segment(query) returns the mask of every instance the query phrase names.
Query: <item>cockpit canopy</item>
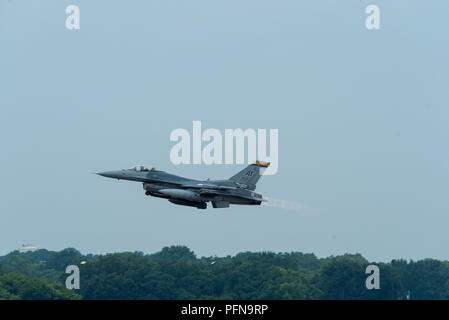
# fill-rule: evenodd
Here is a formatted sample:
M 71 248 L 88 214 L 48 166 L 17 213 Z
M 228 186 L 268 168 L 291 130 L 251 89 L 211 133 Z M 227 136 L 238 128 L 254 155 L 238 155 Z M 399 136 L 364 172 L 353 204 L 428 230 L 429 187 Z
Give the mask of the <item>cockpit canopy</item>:
M 153 167 L 149 167 L 140 165 L 136 166 L 135 166 L 127 170 L 131 170 L 134 171 L 139 172 L 160 171 Z

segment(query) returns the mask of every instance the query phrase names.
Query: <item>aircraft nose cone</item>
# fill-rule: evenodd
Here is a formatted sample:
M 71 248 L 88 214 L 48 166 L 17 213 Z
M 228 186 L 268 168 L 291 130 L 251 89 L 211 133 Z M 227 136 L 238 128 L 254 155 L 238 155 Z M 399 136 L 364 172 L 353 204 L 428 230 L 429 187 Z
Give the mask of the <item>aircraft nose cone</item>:
M 99 175 L 104 177 L 113 178 L 118 178 L 117 171 L 104 171 L 106 172 L 102 172 L 96 173 Z

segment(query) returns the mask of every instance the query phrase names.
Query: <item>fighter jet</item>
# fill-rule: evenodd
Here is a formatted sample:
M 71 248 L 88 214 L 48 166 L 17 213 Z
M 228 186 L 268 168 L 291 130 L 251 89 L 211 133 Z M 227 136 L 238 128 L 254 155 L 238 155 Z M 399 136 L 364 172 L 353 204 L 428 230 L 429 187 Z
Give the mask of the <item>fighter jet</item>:
M 213 208 L 227 208 L 230 204 L 251 205 L 260 205 L 264 200 L 260 194 L 254 192 L 256 185 L 264 170 L 269 166 L 269 162 L 256 161 L 238 173 L 226 180 L 198 180 L 190 179 L 168 173 L 157 169 L 144 166 L 135 166 L 129 169 L 124 169 L 116 171 L 109 171 L 97 173 L 102 176 L 122 180 L 126 180 L 142 182 L 146 195 L 166 199 L 174 204 L 193 207 L 200 209 L 207 209 L 207 201 L 212 203 Z

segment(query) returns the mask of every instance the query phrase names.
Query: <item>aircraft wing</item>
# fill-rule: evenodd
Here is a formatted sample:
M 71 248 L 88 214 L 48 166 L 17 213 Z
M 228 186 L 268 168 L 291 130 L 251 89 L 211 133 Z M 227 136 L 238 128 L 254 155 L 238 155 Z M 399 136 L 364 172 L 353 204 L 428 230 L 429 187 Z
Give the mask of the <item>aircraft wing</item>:
M 204 183 L 193 183 L 183 184 L 182 187 L 192 189 L 198 189 L 198 193 L 205 196 L 209 196 L 230 195 L 251 200 L 266 202 L 267 200 L 246 194 L 235 192 L 231 192 L 240 189 L 236 187 L 226 186 L 215 185 L 217 184 Z
M 227 186 L 222 186 L 214 184 L 200 183 L 190 183 L 188 184 L 183 184 L 182 187 L 196 189 L 205 189 L 224 190 L 235 190 L 239 188 Z

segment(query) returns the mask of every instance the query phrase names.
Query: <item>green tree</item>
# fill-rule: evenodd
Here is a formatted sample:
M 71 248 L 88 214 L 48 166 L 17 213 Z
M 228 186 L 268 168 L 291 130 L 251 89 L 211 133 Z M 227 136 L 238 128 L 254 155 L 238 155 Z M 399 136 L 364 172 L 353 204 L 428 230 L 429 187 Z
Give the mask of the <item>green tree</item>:
M 83 255 L 77 250 L 73 248 L 67 248 L 50 256 L 46 264 L 48 268 L 63 271 L 70 265 L 77 265 L 81 263 L 84 259 Z
M 21 274 L 13 273 L 0 275 L 0 299 L 12 299 L 35 300 L 47 300 L 70 299 L 80 299 L 81 297 L 76 293 L 65 288 L 61 283 L 49 282 L 43 280 L 31 278 Z

